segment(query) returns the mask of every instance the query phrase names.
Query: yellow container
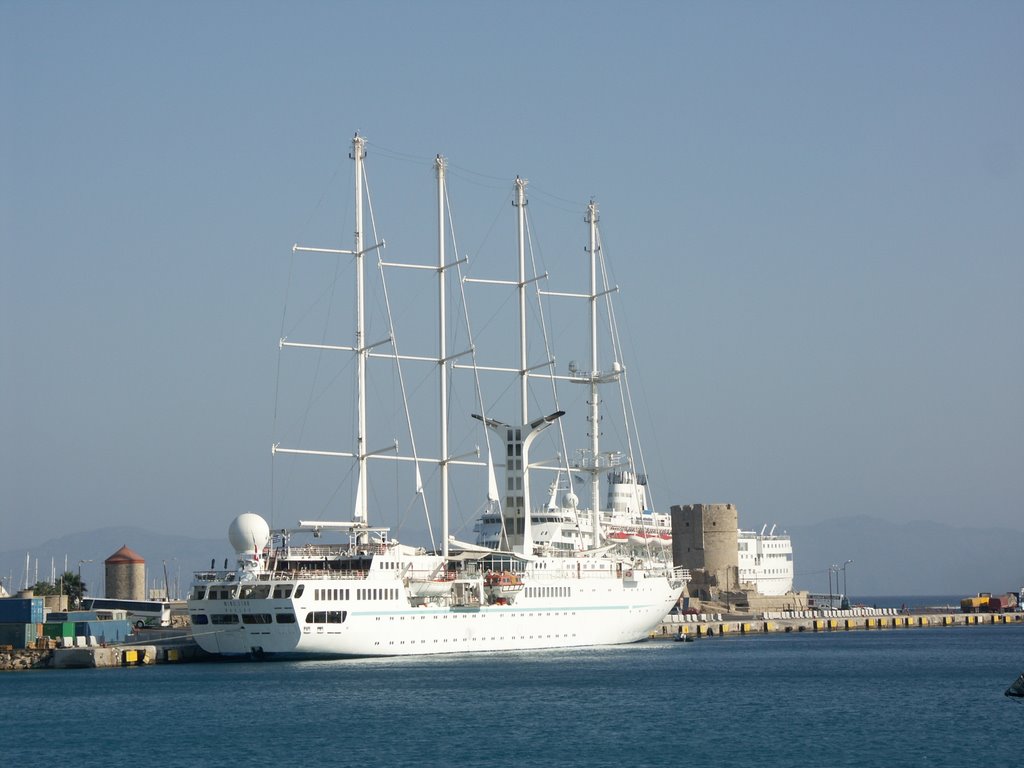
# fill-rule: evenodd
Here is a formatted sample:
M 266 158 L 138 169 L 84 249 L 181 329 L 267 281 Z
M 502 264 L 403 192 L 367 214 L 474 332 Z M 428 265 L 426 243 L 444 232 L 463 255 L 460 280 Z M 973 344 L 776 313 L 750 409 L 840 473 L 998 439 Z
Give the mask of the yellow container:
M 123 653 L 123 662 L 126 664 L 134 664 L 138 662 L 138 650 L 125 650 Z
M 873 618 L 867 618 L 865 621 L 865 627 L 867 628 L 871 628 L 875 627 L 876 620 Z

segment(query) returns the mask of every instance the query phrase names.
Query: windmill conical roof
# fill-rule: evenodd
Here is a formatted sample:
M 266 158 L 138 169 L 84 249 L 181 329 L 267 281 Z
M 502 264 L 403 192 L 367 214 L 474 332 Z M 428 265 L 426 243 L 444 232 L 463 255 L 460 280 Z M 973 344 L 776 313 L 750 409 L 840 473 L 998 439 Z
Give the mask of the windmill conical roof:
M 145 564 L 144 560 L 140 555 L 124 545 L 109 557 L 105 560 L 105 564 Z

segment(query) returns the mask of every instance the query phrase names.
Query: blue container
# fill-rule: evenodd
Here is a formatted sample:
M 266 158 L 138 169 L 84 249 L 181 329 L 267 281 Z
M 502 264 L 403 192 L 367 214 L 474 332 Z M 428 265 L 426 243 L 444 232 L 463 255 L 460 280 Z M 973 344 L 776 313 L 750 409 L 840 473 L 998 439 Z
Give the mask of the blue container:
M 0 599 L 0 623 L 28 623 L 37 624 L 43 622 L 43 598 L 8 598 Z
M 118 643 L 126 640 L 131 631 L 131 623 L 127 620 L 98 620 L 94 621 L 80 621 L 75 623 L 75 636 L 94 637 L 99 643 Z
M 28 648 L 34 645 L 38 636 L 38 624 L 6 623 L 0 625 L 0 645 L 11 645 L 12 647 L 21 649 Z

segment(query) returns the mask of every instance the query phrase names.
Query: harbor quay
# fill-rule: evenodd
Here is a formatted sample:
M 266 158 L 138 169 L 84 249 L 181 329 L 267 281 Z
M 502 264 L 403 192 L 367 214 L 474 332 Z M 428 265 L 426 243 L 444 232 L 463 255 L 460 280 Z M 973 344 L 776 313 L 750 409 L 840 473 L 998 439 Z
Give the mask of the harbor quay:
M 1024 623 L 1024 612 L 1007 613 L 905 612 L 895 609 L 856 608 L 848 610 L 766 612 L 755 616 L 715 613 L 680 615 L 669 615 L 650 635 L 651 639 L 685 639 L 708 638 L 717 636 L 799 632 L 829 632 L 867 630 L 886 630 L 985 625 L 1008 625 Z
M 1007 613 L 903 612 L 896 609 L 858 609 L 847 610 L 766 612 L 756 615 L 710 613 L 666 616 L 663 622 L 649 634 L 649 639 L 683 641 L 734 636 L 759 636 L 776 633 L 806 632 L 815 633 L 898 630 L 989 625 L 1019 625 L 1024 623 L 1024 612 Z M 78 644 L 67 647 L 24 648 L 0 647 L 0 672 L 33 669 L 101 668 L 206 661 L 212 658 L 200 650 L 188 631 L 168 628 L 164 630 L 146 630 L 138 642 L 109 645 Z

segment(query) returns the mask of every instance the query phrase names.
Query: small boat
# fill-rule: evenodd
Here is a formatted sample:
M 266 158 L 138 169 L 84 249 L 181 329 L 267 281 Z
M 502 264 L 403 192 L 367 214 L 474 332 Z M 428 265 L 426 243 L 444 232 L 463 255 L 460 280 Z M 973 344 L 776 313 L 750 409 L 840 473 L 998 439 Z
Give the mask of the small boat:
M 1023 672 L 1005 692 L 1006 696 L 1018 698 L 1024 698 L 1024 674 Z

